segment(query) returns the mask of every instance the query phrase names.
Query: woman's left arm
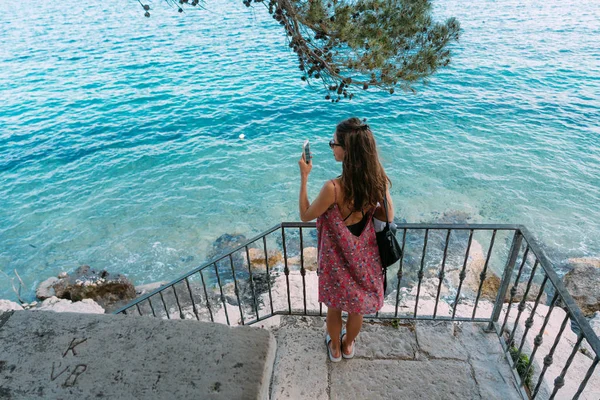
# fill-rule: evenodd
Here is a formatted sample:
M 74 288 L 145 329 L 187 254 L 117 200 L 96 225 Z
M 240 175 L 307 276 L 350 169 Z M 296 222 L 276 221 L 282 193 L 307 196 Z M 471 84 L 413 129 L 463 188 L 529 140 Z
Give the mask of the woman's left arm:
M 301 221 L 306 222 L 313 220 L 325 212 L 333 203 L 335 199 L 335 188 L 331 181 L 327 181 L 323 186 L 319 194 L 313 203 L 311 205 L 308 199 L 307 189 L 308 175 L 310 174 L 312 167 L 312 160 L 307 164 L 304 160 L 304 153 L 302 157 L 298 162 L 301 176 L 301 184 L 299 196 L 299 211 Z

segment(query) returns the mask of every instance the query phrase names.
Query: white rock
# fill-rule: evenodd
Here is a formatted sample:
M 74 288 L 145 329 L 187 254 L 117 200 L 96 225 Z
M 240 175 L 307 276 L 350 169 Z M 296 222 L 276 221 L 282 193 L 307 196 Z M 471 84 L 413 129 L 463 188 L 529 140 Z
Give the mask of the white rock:
M 4 300 L 0 299 L 0 314 L 1 314 L 7 311 L 18 310 L 23 310 L 23 307 L 17 303 L 8 300 Z
M 51 277 L 40 283 L 36 291 L 36 297 L 41 300 L 44 300 L 51 297 L 55 295 L 54 287 L 52 287 L 55 283 L 59 281 L 59 279 L 55 277 Z
M 466 299 L 461 299 L 456 307 L 455 317 L 462 317 L 471 318 L 473 313 L 475 300 L 468 298 Z M 478 303 L 475 318 L 490 318 L 492 314 L 494 306 L 494 303 L 484 299 L 480 299 Z
M 426 298 L 436 298 L 439 284 L 439 278 L 424 278 L 421 283 L 419 295 L 419 299 Z M 446 285 L 442 284 L 440 291 L 440 296 L 444 296 L 448 294 L 449 291 Z M 409 294 L 416 297 L 419 287 L 416 283 L 411 289 Z
M 291 309 L 304 310 L 304 290 L 306 293 L 306 305 L 307 311 L 319 311 L 318 292 L 318 275 L 313 271 L 306 271 L 304 279 L 306 290 L 303 287 L 303 280 L 300 271 L 290 271 L 289 276 L 290 303 L 288 303 L 287 289 L 288 285 L 285 274 L 283 273 L 276 277 L 272 287 L 272 297 L 274 311 L 287 311 L 291 305 Z M 270 312 L 270 306 L 269 293 L 267 292 L 261 295 L 261 302 L 264 306 L 265 311 Z M 324 305 L 323 309 L 324 313 L 326 309 Z
M 65 299 L 59 299 L 54 296 L 43 301 L 40 306 L 32 310 L 34 311 L 39 310 L 61 312 L 89 313 L 102 314 L 106 311 L 94 301 L 90 299 L 85 299 L 81 301 L 75 302 Z
M 63 272 L 59 273 L 58 277 L 59 279 L 63 279 L 68 277 L 68 273 L 66 272 Z
M 469 295 L 475 295 L 478 289 L 480 282 L 480 274 L 483 270 L 486 258 L 481 245 L 477 240 L 473 240 L 470 249 L 465 271 L 466 275 L 462 289 L 462 293 Z M 445 277 L 446 284 L 451 287 L 457 288 L 460 282 L 459 276 L 462 269 L 462 265 L 458 265 L 454 267 L 449 266 L 447 270 Z
M 135 286 L 135 290 L 137 295 L 140 296 L 150 292 L 157 289 L 162 286 L 166 285 L 169 282 L 163 281 L 159 281 L 161 282 L 155 282 L 143 285 L 141 285 Z M 98 280 L 99 283 L 103 283 L 104 279 L 102 278 Z
M 37 301 L 33 301 L 35 302 L 27 303 L 23 303 L 22 305 L 23 309 L 27 310 L 35 307 L 38 303 Z
M 415 312 L 415 304 L 417 308 L 416 312 L 418 317 L 433 316 L 435 311 L 436 316 L 442 316 L 446 317 L 450 315 L 451 309 L 448 304 L 440 299 L 437 305 L 437 309 L 436 310 L 435 298 L 425 298 L 419 297 L 418 305 L 412 295 L 407 298 L 404 298 L 399 301 L 398 312 L 398 317 L 400 318 L 413 316 Z M 393 304 L 385 303 L 382 309 L 380 310 L 380 314 L 387 315 L 395 313 L 395 300 Z

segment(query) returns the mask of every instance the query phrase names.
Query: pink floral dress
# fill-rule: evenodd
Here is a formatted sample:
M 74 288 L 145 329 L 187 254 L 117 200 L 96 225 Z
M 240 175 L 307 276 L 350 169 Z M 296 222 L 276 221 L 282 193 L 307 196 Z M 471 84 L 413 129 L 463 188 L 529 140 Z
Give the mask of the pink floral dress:
M 382 308 L 384 295 L 382 269 L 372 218 L 373 210 L 368 212 L 368 221 L 360 236 L 353 235 L 344 223 L 342 215 L 337 203 L 337 193 L 335 203 L 327 211 L 317 218 L 319 292 L 319 302 L 325 303 L 326 307 L 340 309 L 349 313 L 372 314 Z

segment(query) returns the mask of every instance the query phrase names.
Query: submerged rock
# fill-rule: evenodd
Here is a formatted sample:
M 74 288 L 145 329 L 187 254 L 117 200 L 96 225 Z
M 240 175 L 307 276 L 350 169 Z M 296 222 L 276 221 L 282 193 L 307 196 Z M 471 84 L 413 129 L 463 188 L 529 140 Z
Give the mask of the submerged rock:
M 229 234 L 225 233 L 216 239 L 212 246 L 212 248 L 207 255 L 207 259 L 209 260 L 229 251 L 247 241 L 247 237 L 243 235 Z M 234 253 L 234 264 L 237 258 L 241 259 L 242 256 L 240 252 Z
M 437 212 L 432 213 L 432 217 L 430 222 L 444 224 L 462 224 L 473 223 L 473 216 L 469 213 L 465 211 L 459 210 L 447 210 L 441 213 Z
M 243 274 L 248 272 L 246 253 L 243 249 L 232 254 L 231 255 L 231 260 L 227 257 L 216 263 L 220 277 L 222 283 L 231 281 L 233 278 L 233 270 Z M 218 257 L 227 253 L 247 241 L 246 236 L 226 233 L 217 238 L 213 244 L 212 249 L 208 252 L 207 261 Z

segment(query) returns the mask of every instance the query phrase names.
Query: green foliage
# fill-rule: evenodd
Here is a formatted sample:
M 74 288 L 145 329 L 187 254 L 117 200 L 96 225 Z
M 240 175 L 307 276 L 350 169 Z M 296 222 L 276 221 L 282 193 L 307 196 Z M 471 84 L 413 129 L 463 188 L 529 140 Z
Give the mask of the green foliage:
M 400 325 L 400 320 L 398 319 L 393 319 L 391 322 L 392 327 L 396 328 L 394 329 L 399 329 Z
M 297 55 L 301 80 L 309 82 L 320 81 L 328 93 L 325 98 L 334 102 L 353 97 L 352 89 L 359 88 L 366 89 L 373 87 L 393 93 L 396 87 L 415 92 L 413 85 L 418 82 L 427 83 L 427 79 L 440 68 L 448 66 L 451 61 L 450 43 L 459 40 L 460 26 L 456 18 L 450 18 L 443 22 L 435 22 L 431 17 L 431 0 L 254 0 L 254 4 L 263 4 L 276 21 L 282 26 L 289 41 L 289 46 Z M 178 11 L 184 5 L 196 6 L 198 1 L 179 0 Z M 251 7 L 251 0 L 243 0 L 244 5 Z M 148 7 L 140 2 L 149 17 Z M 173 4 L 175 0 L 164 0 Z
M 512 359 L 515 364 L 517 372 L 527 387 L 531 386 L 534 368 L 533 364 L 525 377 L 526 370 L 529 363 L 529 358 L 525 353 L 518 354 L 518 349 L 512 345 L 509 350 Z

